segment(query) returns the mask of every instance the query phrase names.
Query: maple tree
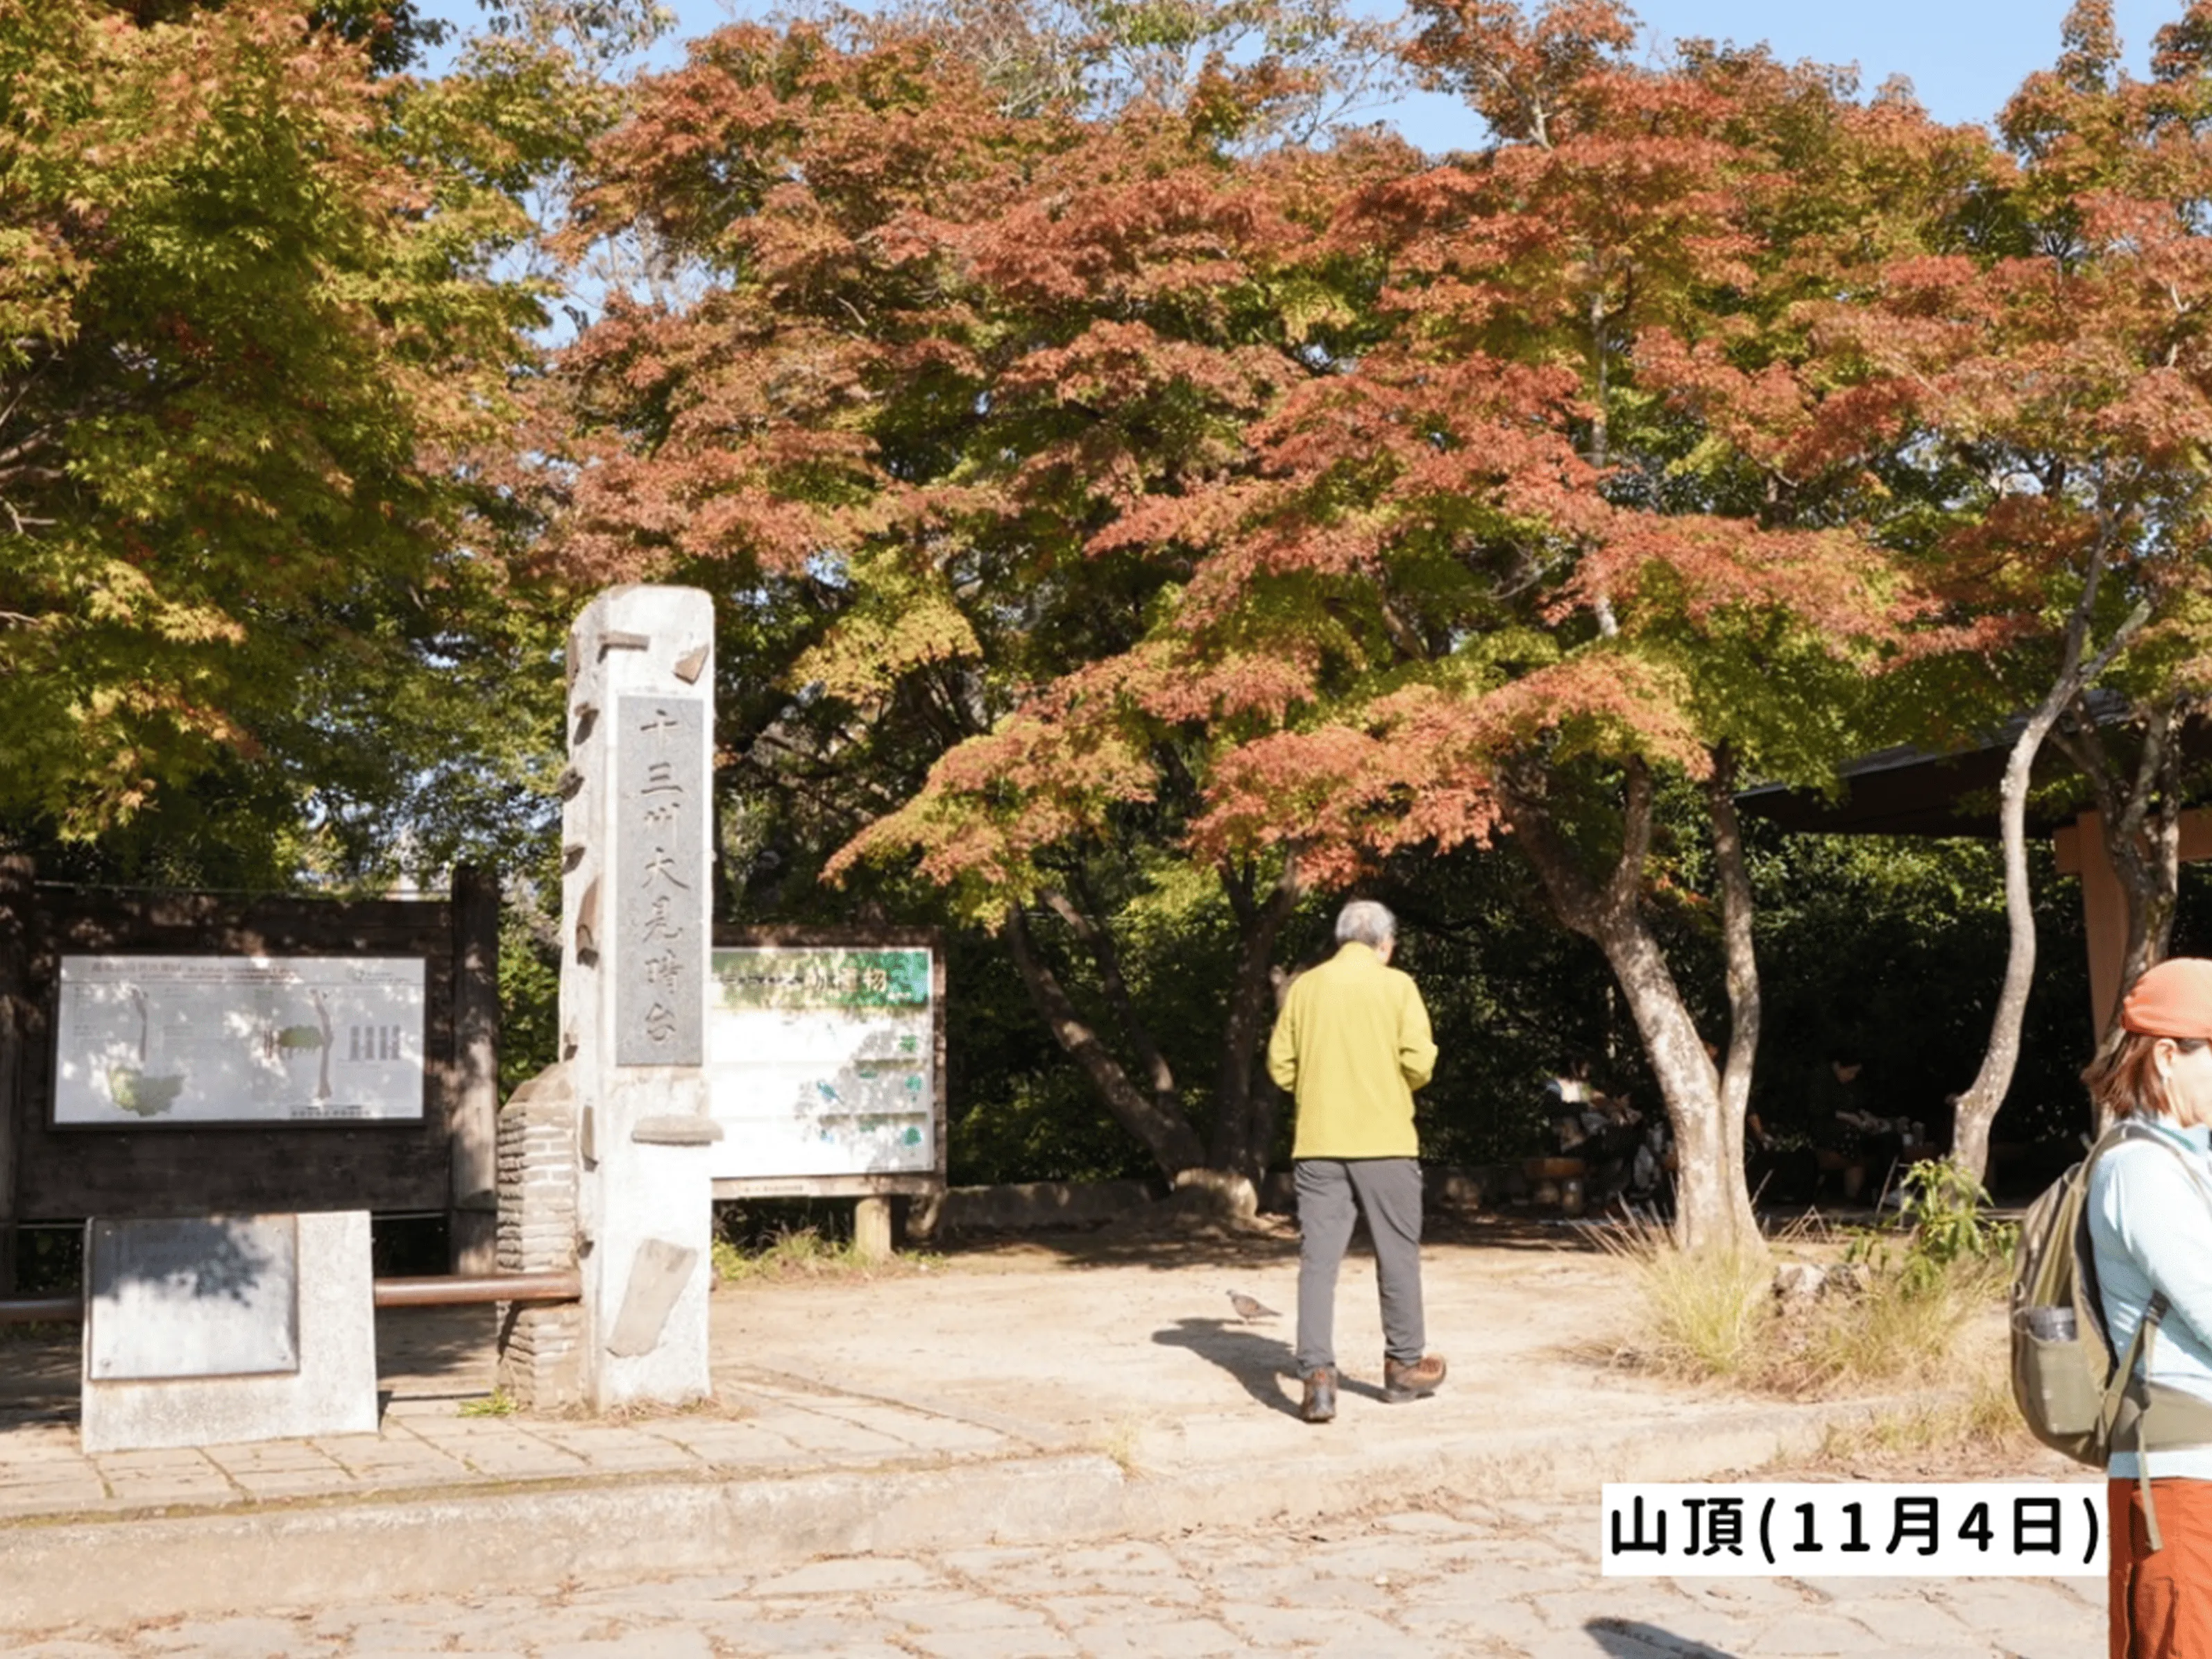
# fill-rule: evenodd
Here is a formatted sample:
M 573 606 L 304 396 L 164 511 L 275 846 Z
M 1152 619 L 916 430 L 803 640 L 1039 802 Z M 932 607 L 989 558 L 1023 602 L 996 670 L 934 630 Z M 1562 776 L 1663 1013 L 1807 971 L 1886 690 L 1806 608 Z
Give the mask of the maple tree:
M 2159 35 L 2149 82 L 2124 73 L 2108 5 L 2087 0 L 2070 13 L 2056 66 L 2031 76 L 2003 112 L 2002 141 L 1973 165 L 1972 204 L 1953 245 L 1893 252 L 1856 272 L 1850 297 L 1806 306 L 1808 365 L 1827 381 L 1881 413 L 1893 435 L 1884 476 L 1901 490 L 1869 514 L 1932 601 L 1916 659 L 1893 678 L 1886 697 L 1896 733 L 1938 746 L 1973 738 L 2018 715 L 1999 803 L 2012 946 L 1983 1060 L 1957 1105 L 1953 1158 L 1978 1178 L 2016 1060 L 2035 956 L 2024 830 L 2033 767 L 2041 744 L 2053 737 L 2086 778 L 2130 906 L 2124 981 L 2166 952 L 2177 894 L 2179 815 L 2187 792 L 2181 731 L 2203 702 L 2206 683 L 2208 479 L 2202 441 L 2212 425 L 2201 317 L 2211 292 L 2202 222 L 2212 177 L 2203 127 L 2212 106 L 2206 58 L 2212 9 L 2196 5 Z
M 1131 647 L 1176 574 L 1153 560 L 1090 544 L 1127 504 L 1158 491 L 1204 488 L 1249 459 L 1238 435 L 1285 381 L 1310 378 L 1344 327 L 1363 262 L 1315 239 L 1349 183 L 1404 162 L 1395 143 L 1355 143 L 1328 153 L 1252 141 L 1278 98 L 1306 96 L 1266 68 L 1205 64 L 1176 99 L 1011 99 L 989 64 L 943 33 L 896 22 L 844 32 L 823 24 L 734 28 L 694 45 L 684 68 L 641 84 L 633 118 L 601 144 L 563 245 L 576 257 L 606 238 L 636 237 L 686 278 L 659 293 L 615 293 L 562 365 L 577 463 L 556 554 L 571 576 L 685 580 L 715 592 L 725 640 L 718 654 L 733 834 L 744 839 L 770 817 L 827 853 L 921 788 L 933 762 L 994 728 L 1035 686 Z M 1183 734 L 1166 725 L 1143 741 L 1171 784 L 1107 823 L 1079 824 L 1040 793 L 1024 811 L 1069 830 L 1006 876 L 941 871 L 957 912 L 1000 928 L 1037 1010 L 1107 1107 L 1170 1174 L 1210 1166 L 1256 1175 L 1270 1148 L 1272 1097 L 1252 1063 L 1268 1016 L 1272 946 L 1300 890 L 1280 858 L 1209 859 L 1195 867 L 1212 901 L 1190 891 L 1179 830 L 1200 806 L 1196 778 L 1175 758 Z M 1218 903 L 1239 939 L 1206 1139 L 1146 1015 L 1127 951 L 1135 906 L 1165 886 L 1203 908 Z M 1070 777 L 1067 794 L 1105 796 Z
M 288 882 L 306 865 L 392 856 L 405 835 L 423 860 L 496 823 L 522 832 L 521 784 L 544 716 L 520 669 L 558 635 L 529 624 L 494 534 L 500 503 L 471 483 L 467 456 L 507 441 L 510 378 L 530 361 L 541 290 L 492 266 L 532 232 L 521 194 L 605 116 L 604 100 L 562 57 L 520 39 L 488 41 L 434 82 L 398 71 L 434 32 L 409 5 L 240 0 L 217 6 L 10 0 L 0 10 L 0 714 L 11 734 L 0 809 L 17 840 L 70 850 L 94 845 L 190 875 L 189 841 L 233 876 Z
M 2123 70 L 2109 4 L 2084 0 L 2068 16 L 2058 64 L 2028 81 L 2003 113 L 2003 135 L 2021 163 L 2019 210 L 2033 240 L 2004 270 L 2005 307 L 1976 319 L 2035 375 L 2033 393 L 2002 398 L 1976 422 L 1975 438 L 2032 480 L 2037 511 L 2017 530 L 2011 603 L 2038 595 L 2044 616 L 2064 615 L 2057 669 L 2036 712 L 2091 786 L 2106 852 L 2127 901 L 2123 987 L 2167 953 L 2179 896 L 2180 813 L 2188 792 L 2183 734 L 2212 690 L 2212 471 L 2203 446 L 2212 428 L 2212 364 L 2201 315 L 2212 302 L 2212 247 L 2203 230 L 2212 193 L 2212 7 L 2194 3 L 2154 38 L 2151 80 L 2141 82 Z M 1975 1119 L 1975 1138 L 1960 1137 L 1960 1161 L 1978 1172 L 1986 1161 L 1986 1122 L 2001 1102 L 2010 1072 L 1990 1066 L 1961 1104 Z M 2099 719 L 2090 693 L 2100 686 L 2125 698 L 2125 720 Z M 2018 1015 L 2008 1006 L 1993 1059 L 2006 1063 L 2017 1042 Z M 2008 888 L 2024 885 L 2008 824 Z
M 1809 135 L 1802 118 L 1774 123 L 1780 160 L 1826 197 L 1787 191 L 1794 255 L 1763 287 L 1773 326 L 1758 325 L 1762 295 L 1701 343 L 1651 335 L 1638 346 L 1638 371 L 1708 423 L 1702 449 L 1759 483 L 1763 520 L 1855 524 L 1892 551 L 1923 601 L 1861 729 L 1947 746 L 2025 712 L 2001 795 L 2011 951 L 1979 1073 L 1957 1103 L 1953 1157 L 1978 1177 L 2016 1058 L 2034 962 L 2023 823 L 2032 765 L 2045 734 L 2055 732 L 2100 803 L 2107 849 L 2130 896 L 2128 975 L 2164 952 L 2176 893 L 2179 811 L 2187 793 L 2181 732 L 2203 699 L 2203 397 L 2197 365 L 2206 9 L 2193 8 L 2158 37 L 2150 82 L 2122 73 L 2108 8 L 2092 0 L 2069 15 L 2059 64 L 2031 79 L 2005 112 L 2000 150 L 1977 129 L 1933 129 L 1895 92 L 1877 95 L 1840 155 L 1788 155 Z M 2100 717 L 2090 696 L 2100 686 L 2125 694 L 2128 719 Z M 1521 97 L 1521 118 L 1540 128 L 1558 101 Z M 1686 66 L 1741 73 L 1709 49 L 1692 47 Z M 1513 98 L 1511 78 L 1489 73 L 1485 96 Z M 1497 54 L 1545 57 L 1533 36 Z
M 634 118 L 599 146 L 565 246 L 639 237 L 668 276 L 652 293 L 616 295 L 566 358 L 560 565 L 574 578 L 690 580 L 719 594 L 733 837 L 757 847 L 795 827 L 840 880 L 906 860 L 963 915 L 994 923 L 1056 1037 L 1160 1167 L 1257 1173 L 1273 1129 L 1249 1059 L 1269 1010 L 1269 953 L 1303 896 L 1352 884 L 1393 854 L 1498 838 L 1527 856 L 1559 917 L 1603 950 L 1645 1043 L 1680 1148 L 1683 1242 L 1754 1247 L 1741 1146 L 1760 1010 L 1735 785 L 1751 777 L 1815 784 L 1902 717 L 1920 734 L 1973 724 L 2052 659 L 2050 596 L 2067 605 L 2068 536 L 2045 524 L 1993 462 L 2052 412 L 1990 401 L 2053 337 L 2033 280 L 2037 179 L 1977 130 L 1938 127 L 1897 87 L 1862 100 L 1846 75 L 1690 41 L 1662 68 L 1637 62 L 1627 13 L 1600 0 L 1537 8 L 1467 0 L 1421 6 L 1413 70 L 1474 101 L 1494 135 L 1482 150 L 1431 164 L 1382 135 L 1308 142 L 1267 113 L 1282 83 L 1204 64 L 1174 98 L 1097 94 L 998 8 L 945 8 L 955 26 L 726 30 L 641 89 Z M 1134 917 L 1198 878 L 1236 919 L 1209 1145 L 1142 1013 Z M 1654 902 L 1700 915 L 1725 968 L 1729 1017 L 1711 1056 L 1650 921 Z M 1669 778 L 1695 786 L 1708 821 L 1714 891 L 1668 891 L 1654 801 Z M 2163 677 L 2151 632 L 2124 662 Z M 1054 948 L 1092 958 L 1085 993 Z
M 1677 1236 L 1692 1247 L 1758 1248 L 1742 1176 L 1742 1118 L 1758 1034 L 1758 984 L 1734 784 L 1745 774 L 1818 780 L 1846 756 L 1861 676 L 1915 615 L 1893 560 L 1858 525 L 1881 412 L 1808 373 L 1795 308 L 1832 281 L 1838 245 L 1935 235 L 1958 203 L 1929 124 L 1900 98 L 1856 105 L 1838 77 L 1747 54 L 1692 48 L 1673 70 L 1635 66 L 1626 14 L 1610 5 L 1432 7 L 1415 59 L 1439 83 L 1467 89 L 1497 134 L 1489 149 L 1374 181 L 1339 208 L 1327 240 L 1377 261 L 1374 334 L 1361 349 L 1290 383 L 1243 434 L 1250 461 L 1214 488 L 1152 492 L 1090 538 L 1094 555 L 1138 551 L 1178 572 L 1171 600 L 1133 649 L 1066 675 L 936 767 L 924 792 L 859 843 L 920 848 L 926 871 L 1019 886 L 1039 854 L 1164 785 L 1139 732 L 1181 728 L 1207 802 L 1187 834 L 1199 856 L 1294 858 L 1305 879 L 1339 885 L 1393 850 L 1504 836 L 1528 855 L 1561 919 L 1605 951 L 1644 1042 L 1681 1151 Z M 1710 1058 L 1648 916 L 1656 788 L 1668 771 L 1698 781 L 1711 822 L 1730 1015 L 1721 1064 Z

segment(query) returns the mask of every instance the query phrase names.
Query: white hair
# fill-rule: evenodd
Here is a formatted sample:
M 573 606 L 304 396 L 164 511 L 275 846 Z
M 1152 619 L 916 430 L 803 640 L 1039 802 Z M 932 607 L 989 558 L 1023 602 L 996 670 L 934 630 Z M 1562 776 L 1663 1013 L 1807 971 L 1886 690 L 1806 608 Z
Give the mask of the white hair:
M 1393 913 L 1380 902 L 1370 900 L 1353 900 L 1344 906 L 1336 921 L 1334 933 L 1337 943 L 1361 942 L 1378 950 L 1394 941 L 1397 925 Z

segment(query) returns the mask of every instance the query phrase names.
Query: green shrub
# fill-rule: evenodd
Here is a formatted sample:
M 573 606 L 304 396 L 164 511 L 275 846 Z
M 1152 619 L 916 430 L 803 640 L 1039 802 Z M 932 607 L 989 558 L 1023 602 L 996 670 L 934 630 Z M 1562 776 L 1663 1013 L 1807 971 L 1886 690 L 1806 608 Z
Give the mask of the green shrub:
M 725 1282 L 830 1277 L 875 1277 L 888 1273 L 931 1270 L 942 1265 L 942 1257 L 926 1253 L 901 1251 L 884 1260 L 863 1255 L 851 1238 L 828 1238 L 816 1227 L 807 1226 L 783 1231 L 767 1242 L 748 1248 L 726 1237 L 716 1237 L 712 1246 L 712 1261 L 716 1279 Z

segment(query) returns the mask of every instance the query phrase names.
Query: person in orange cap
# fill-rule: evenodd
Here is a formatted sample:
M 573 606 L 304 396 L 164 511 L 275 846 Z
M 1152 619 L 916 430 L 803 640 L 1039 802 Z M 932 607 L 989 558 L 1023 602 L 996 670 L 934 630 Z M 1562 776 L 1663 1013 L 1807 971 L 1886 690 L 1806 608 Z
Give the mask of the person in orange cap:
M 2082 1075 L 2102 1118 L 2133 1121 L 2143 1131 L 2099 1156 L 2090 1176 L 2087 1219 L 2105 1322 L 2116 1353 L 2124 1353 L 2156 1297 L 2166 1304 L 2140 1368 L 2147 1382 L 2191 1397 L 2184 1408 L 2191 1418 L 2212 1415 L 2212 960 L 2173 957 L 2142 975 L 2123 1001 L 2118 1031 Z M 2108 1468 L 2110 1659 L 2168 1659 L 2212 1652 L 2212 1443 L 2187 1433 L 2180 1444 L 2154 1423 L 2152 1450 L 2140 1453 L 2117 1425 Z M 2149 1487 L 2161 1546 L 2154 1549 L 2142 1492 Z

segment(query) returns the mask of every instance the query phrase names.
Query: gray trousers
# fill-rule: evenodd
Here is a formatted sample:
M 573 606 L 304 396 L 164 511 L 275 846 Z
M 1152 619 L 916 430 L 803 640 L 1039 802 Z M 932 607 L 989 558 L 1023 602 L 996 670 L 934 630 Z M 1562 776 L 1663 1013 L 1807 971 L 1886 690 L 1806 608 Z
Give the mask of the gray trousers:
M 1386 1357 L 1407 1364 L 1421 1358 L 1425 1348 L 1419 1253 L 1423 1192 L 1419 1160 L 1408 1158 L 1346 1160 L 1301 1159 L 1293 1164 L 1301 1241 L 1296 1364 L 1301 1378 L 1321 1367 L 1334 1367 L 1334 1306 L 1339 1272 L 1358 1213 L 1364 1215 L 1375 1249 Z

